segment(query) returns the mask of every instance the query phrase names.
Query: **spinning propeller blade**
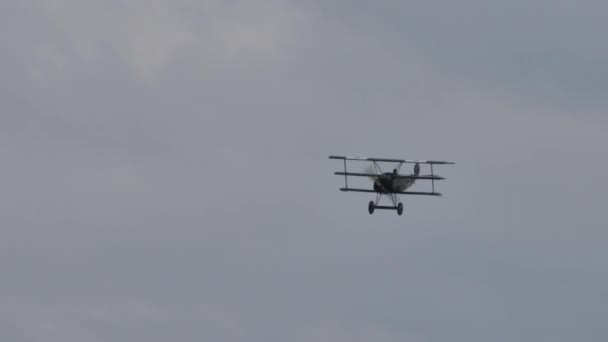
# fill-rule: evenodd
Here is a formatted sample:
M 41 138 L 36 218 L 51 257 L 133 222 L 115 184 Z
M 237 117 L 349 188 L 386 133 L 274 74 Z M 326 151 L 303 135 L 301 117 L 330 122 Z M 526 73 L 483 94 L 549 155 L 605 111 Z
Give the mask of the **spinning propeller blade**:
M 376 168 L 372 165 L 368 165 L 365 170 L 364 172 L 370 174 L 378 175 L 378 172 Z M 375 181 L 376 178 L 374 177 L 368 177 L 372 182 Z

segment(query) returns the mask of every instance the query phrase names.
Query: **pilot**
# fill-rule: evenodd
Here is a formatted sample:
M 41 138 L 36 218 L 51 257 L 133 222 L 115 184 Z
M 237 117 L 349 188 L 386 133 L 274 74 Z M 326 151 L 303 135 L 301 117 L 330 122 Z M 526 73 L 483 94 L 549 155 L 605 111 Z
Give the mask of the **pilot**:
M 393 169 L 393 176 L 396 176 L 397 174 L 397 169 Z

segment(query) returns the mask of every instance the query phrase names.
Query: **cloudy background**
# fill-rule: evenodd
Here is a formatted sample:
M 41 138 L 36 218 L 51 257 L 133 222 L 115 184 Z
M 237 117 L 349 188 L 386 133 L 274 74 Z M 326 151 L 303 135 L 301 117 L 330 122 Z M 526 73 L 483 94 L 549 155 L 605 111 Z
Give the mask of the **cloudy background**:
M 0 2 L 0 99 L 2 106 L 0 117 L 0 339 L 4 341 L 417 341 L 601 341 L 608 338 L 608 243 L 605 176 L 608 165 L 608 71 L 607 4 L 590 0 L 437 1 L 129 0 L 9 0 Z M 453 160 L 458 165 L 437 170 L 449 180 L 437 185 L 445 198 L 405 198 L 404 217 L 391 212 L 367 214 L 368 195 L 339 193 L 343 180 L 331 174 L 342 166 L 326 157 L 331 154 Z

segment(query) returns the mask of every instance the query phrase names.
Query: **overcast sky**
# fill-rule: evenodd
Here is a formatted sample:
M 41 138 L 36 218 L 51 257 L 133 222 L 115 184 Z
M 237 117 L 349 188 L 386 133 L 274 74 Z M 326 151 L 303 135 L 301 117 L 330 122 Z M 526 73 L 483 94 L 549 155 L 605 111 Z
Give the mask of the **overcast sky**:
M 608 23 L 608 3 L 589 0 L 434 1 L 130 0 L 6 0 L 0 2 L 0 160 L 0 340 L 17 342 L 186 341 L 303 341 L 375 342 L 600 341 L 608 339 L 608 238 L 606 212 L 608 153 Z M 329 154 L 449 160 L 458 164 L 435 169 L 448 179 L 437 186 L 445 198 L 404 198 L 404 216 L 391 212 L 366 213 L 370 194 L 339 193 L 344 180 L 333 175 L 343 164 L 326 158 Z

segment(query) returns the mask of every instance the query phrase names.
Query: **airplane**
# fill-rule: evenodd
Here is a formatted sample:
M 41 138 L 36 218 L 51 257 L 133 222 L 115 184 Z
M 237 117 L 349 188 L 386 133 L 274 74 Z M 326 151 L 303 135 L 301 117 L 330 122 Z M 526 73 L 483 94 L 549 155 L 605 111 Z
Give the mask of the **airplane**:
M 403 212 L 403 205 L 399 200 L 399 195 L 421 195 L 441 197 L 443 195 L 435 191 L 435 181 L 444 180 L 445 178 L 434 174 L 433 165 L 452 165 L 456 163 L 444 161 L 424 160 L 413 160 L 395 159 L 337 156 L 329 156 L 330 159 L 344 160 L 344 172 L 334 172 L 335 175 L 345 176 L 345 187 L 339 190 L 346 192 L 353 192 L 376 193 L 376 201 L 369 201 L 368 210 L 369 214 L 373 214 L 375 209 L 396 210 L 398 215 L 401 216 Z M 348 188 L 348 176 L 359 177 L 367 177 L 373 180 L 373 189 Z M 371 162 L 370 167 L 366 173 L 347 172 L 347 161 L 356 161 Z M 416 180 L 431 180 L 432 192 L 407 191 L 415 184 Z M 396 163 L 399 165 L 391 172 L 383 172 L 379 163 Z M 398 174 L 403 164 L 414 164 L 413 174 Z M 379 205 L 380 198 L 384 195 L 389 197 L 393 205 L 389 206 L 385 205 Z M 426 175 L 420 175 L 421 164 L 430 165 L 430 174 Z

